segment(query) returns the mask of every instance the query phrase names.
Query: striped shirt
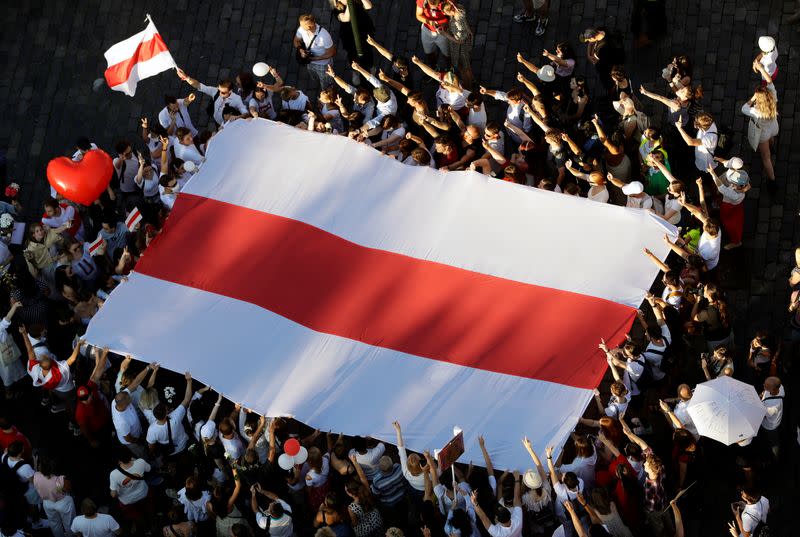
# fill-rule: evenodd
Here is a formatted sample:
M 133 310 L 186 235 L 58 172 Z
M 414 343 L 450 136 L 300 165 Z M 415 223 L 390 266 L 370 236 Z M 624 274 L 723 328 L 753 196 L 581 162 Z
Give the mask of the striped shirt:
M 379 471 L 374 476 L 371 487 L 372 491 L 376 496 L 381 504 L 385 506 L 391 506 L 396 504 L 404 498 L 405 494 L 405 485 L 404 478 L 401 466 L 396 462 L 392 468 L 391 472 L 387 474 Z

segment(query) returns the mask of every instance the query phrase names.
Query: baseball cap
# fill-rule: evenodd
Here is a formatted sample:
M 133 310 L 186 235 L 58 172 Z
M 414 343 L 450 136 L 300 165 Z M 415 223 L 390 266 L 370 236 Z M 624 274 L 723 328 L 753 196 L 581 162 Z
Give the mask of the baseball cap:
M 539 79 L 545 82 L 552 82 L 555 78 L 555 72 L 554 68 L 550 65 L 545 65 L 538 70 L 537 75 Z
M 537 489 L 543 486 L 542 480 L 541 476 L 537 470 L 529 469 L 523 474 L 523 481 L 526 486 L 530 489 Z
M 594 28 L 587 28 L 585 31 L 580 34 L 579 39 L 582 43 L 587 41 L 597 35 L 598 31 Z
M 643 184 L 638 181 L 634 181 L 622 187 L 622 192 L 626 195 L 632 195 L 641 194 L 644 190 Z
M 726 175 L 727 180 L 734 185 L 742 187 L 747 185 L 749 182 L 749 176 L 747 172 L 743 170 L 730 170 Z
M 758 46 L 762 52 L 767 53 L 772 52 L 775 47 L 775 41 L 773 37 L 767 36 L 760 36 L 758 39 Z
M 743 166 L 743 161 L 741 158 L 737 157 L 733 157 L 727 162 L 726 167 L 730 169 L 737 170 L 741 169 Z
M 209 420 L 201 427 L 200 434 L 201 438 L 205 440 L 215 438 L 217 430 L 216 425 L 213 421 Z

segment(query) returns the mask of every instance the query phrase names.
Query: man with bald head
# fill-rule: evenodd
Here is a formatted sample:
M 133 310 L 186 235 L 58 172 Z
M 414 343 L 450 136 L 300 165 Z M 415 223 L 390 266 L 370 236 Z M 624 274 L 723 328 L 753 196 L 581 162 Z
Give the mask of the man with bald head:
M 778 462 L 780 446 L 780 429 L 783 413 L 783 404 L 785 395 L 785 391 L 779 378 L 772 376 L 766 379 L 764 383 L 764 390 L 761 395 L 761 399 L 766 409 L 766 414 L 764 418 L 759 432 L 759 436 L 762 440 L 774 462 Z

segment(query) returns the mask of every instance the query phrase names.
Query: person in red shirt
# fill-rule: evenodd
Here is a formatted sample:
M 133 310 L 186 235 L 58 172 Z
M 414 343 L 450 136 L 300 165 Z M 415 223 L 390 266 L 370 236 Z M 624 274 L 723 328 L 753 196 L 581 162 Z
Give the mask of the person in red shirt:
M 5 452 L 9 445 L 16 441 L 22 442 L 23 448 L 23 452 L 22 456 L 24 460 L 32 461 L 32 449 L 31 444 L 27 437 L 12 424 L 8 416 L 4 413 L 0 413 L 0 452 Z
M 98 382 L 105 369 L 108 352 L 108 348 L 104 348 L 101 353 L 96 347 L 94 351 L 95 361 L 95 367 L 86 385 L 79 387 L 77 391 L 77 403 L 75 411 L 75 420 L 79 427 L 82 434 L 93 448 L 99 447 L 101 439 L 107 436 L 106 431 L 110 422 L 110 409 L 108 401 L 98 389 Z
M 620 515 L 627 526 L 633 530 L 639 529 L 642 523 L 642 517 L 641 506 L 643 502 L 643 491 L 635 471 L 623 453 L 604 435 L 600 434 L 598 438 L 611 453 L 614 457 L 607 470 L 597 470 L 596 475 L 596 486 L 605 487 L 611 491 L 613 498 L 619 509 Z
M 449 58 L 449 46 L 445 31 L 450 18 L 444 12 L 445 0 L 416 0 L 416 18 L 421 24 L 421 39 L 424 51 L 426 55 L 426 63 L 436 69 L 438 59 L 437 48 L 445 58 Z

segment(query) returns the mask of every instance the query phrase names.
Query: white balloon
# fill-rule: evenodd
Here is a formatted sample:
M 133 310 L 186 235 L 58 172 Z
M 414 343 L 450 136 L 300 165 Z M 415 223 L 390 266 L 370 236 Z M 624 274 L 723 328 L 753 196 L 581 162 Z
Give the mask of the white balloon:
M 294 458 L 284 453 L 280 455 L 278 459 L 278 463 L 281 468 L 285 470 L 289 470 L 293 468 L 294 464 Z
M 267 63 L 263 62 L 259 62 L 254 64 L 252 70 L 253 74 L 259 77 L 264 76 L 269 73 L 270 67 Z
M 196 166 L 194 162 L 190 161 L 185 161 L 183 165 L 184 170 L 187 172 L 191 173 L 195 171 L 196 170 Z
M 306 448 L 302 446 L 301 445 L 299 452 L 293 457 L 295 465 L 296 464 L 302 464 L 306 461 L 308 456 L 308 452 Z

